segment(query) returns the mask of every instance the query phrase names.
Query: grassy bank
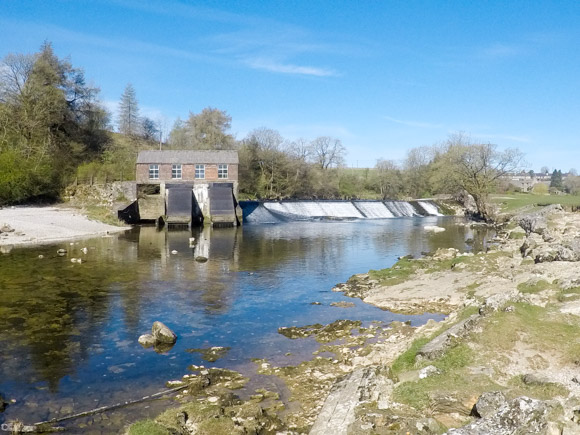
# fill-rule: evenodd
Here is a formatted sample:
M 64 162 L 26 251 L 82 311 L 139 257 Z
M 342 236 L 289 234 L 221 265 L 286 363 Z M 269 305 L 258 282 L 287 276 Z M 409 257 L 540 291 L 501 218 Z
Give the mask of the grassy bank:
M 535 207 L 553 204 L 561 204 L 564 208 L 573 207 L 580 207 L 580 196 L 568 195 L 541 195 L 529 193 L 516 193 L 512 194 L 503 194 L 493 195 L 491 198 L 493 203 L 500 205 L 500 211 L 508 213 L 516 211 L 525 207 Z

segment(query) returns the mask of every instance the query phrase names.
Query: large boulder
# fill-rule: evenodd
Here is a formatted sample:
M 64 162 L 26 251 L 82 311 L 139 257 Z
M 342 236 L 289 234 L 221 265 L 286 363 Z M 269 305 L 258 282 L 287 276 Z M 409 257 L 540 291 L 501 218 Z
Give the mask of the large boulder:
M 474 407 L 473 412 L 477 417 L 481 418 L 493 416 L 495 414 L 507 403 L 507 399 L 503 393 L 499 391 L 484 392 L 478 399 Z
M 531 233 L 534 233 L 542 235 L 547 229 L 547 220 L 545 216 L 536 214 L 530 214 L 520 217 L 518 222 L 519 226 L 524 230 L 528 237 Z
M 452 435 L 490 435 L 535 434 L 545 433 L 548 426 L 546 417 L 549 411 L 549 407 L 546 402 L 522 396 L 502 404 L 501 397 L 490 398 L 486 399 L 489 404 L 488 410 L 482 402 L 480 408 L 485 416 L 461 428 L 448 430 L 447 434 Z M 495 406 L 500 407 L 494 412 Z M 476 402 L 475 408 L 477 411 L 478 407 Z
M 155 339 L 157 343 L 173 344 L 176 342 L 177 338 L 176 334 L 164 324 L 162 322 L 156 321 L 152 327 L 152 334 Z
M 580 261 L 580 238 L 575 238 L 561 244 L 554 244 L 542 247 L 533 252 L 533 256 L 536 263 L 541 263 L 555 261 L 568 261 L 573 262 Z
M 553 204 L 542 208 L 538 211 L 522 215 L 517 220 L 519 226 L 526 232 L 526 236 L 532 233 L 543 235 L 546 230 L 547 232 L 547 216 L 557 211 L 561 211 L 562 209 L 561 205 L 557 204 Z

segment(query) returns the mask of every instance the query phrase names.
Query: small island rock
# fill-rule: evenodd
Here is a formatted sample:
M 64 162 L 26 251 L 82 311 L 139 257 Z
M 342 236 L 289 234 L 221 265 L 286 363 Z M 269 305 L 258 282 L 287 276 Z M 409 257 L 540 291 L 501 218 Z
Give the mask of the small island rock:
M 154 346 L 156 342 L 156 340 L 154 336 L 150 334 L 143 334 L 145 335 L 141 335 L 138 339 L 139 344 L 141 344 L 144 348 L 148 348 Z
M 176 342 L 177 338 L 176 334 L 170 329 L 165 325 L 161 322 L 155 321 L 152 327 L 152 334 L 156 341 L 156 342 L 161 343 L 173 344 Z

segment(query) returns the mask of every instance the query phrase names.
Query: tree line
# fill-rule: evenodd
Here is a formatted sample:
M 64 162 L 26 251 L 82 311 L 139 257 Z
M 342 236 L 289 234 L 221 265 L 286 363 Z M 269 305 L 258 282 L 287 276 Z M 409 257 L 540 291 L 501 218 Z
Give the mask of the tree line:
M 440 193 L 459 194 L 466 191 L 472 195 L 483 218 L 488 218 L 487 195 L 497 187 L 502 176 L 517 169 L 522 161 L 522 154 L 517 150 L 499 151 L 495 145 L 474 143 L 465 135 L 452 135 L 444 143 L 410 149 L 401 163 L 385 159 L 378 160 L 374 168 L 358 169 L 344 167 L 346 150 L 340 139 L 328 136 L 287 140 L 278 131 L 264 127 L 256 128 L 240 140 L 230 134 L 231 118 L 225 111 L 209 107 L 198 113 L 190 113 L 185 120 L 178 119 L 168 133 L 162 122 L 141 115 L 135 89 L 129 83 L 121 96 L 116 120 L 117 132 L 112 129 L 113 120 L 98 99 L 99 89 L 87 84 L 82 70 L 56 56 L 50 43 L 44 43 L 39 52 L 31 55 L 12 54 L 5 57 L 0 65 L 0 203 L 17 203 L 39 198 L 57 198 L 63 187 L 72 182 L 132 180 L 138 151 L 148 149 L 237 149 L 240 157 L 240 193 L 243 197 L 262 199 L 302 198 L 337 199 L 403 199 L 427 197 Z

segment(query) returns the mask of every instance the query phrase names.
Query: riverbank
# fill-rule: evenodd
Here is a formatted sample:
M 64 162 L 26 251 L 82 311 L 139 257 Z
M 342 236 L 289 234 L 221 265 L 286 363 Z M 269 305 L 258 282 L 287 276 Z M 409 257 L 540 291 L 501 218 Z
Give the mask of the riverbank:
M 246 433 L 250 430 L 260 430 L 264 433 L 359 434 L 380 433 L 520 433 L 569 434 L 579 432 L 580 396 L 579 344 L 577 338 L 580 331 L 580 269 L 573 267 L 580 258 L 580 216 L 551 209 L 549 213 L 522 220 L 523 228 L 511 226 L 501 241 L 489 253 L 473 255 L 446 249 L 417 260 L 403 259 L 391 268 L 356 276 L 334 289 L 386 309 L 403 313 L 430 311 L 448 313 L 447 319 L 439 323 L 431 321 L 418 329 L 396 321 L 386 327 L 375 325 L 364 328 L 358 322 L 344 321 L 327 325 L 308 325 L 280 329 L 287 338 L 314 337 L 323 345 L 314 358 L 295 367 L 276 366 L 265 360 L 256 361 L 257 373 L 277 379 L 285 386 L 278 391 L 258 391 L 247 400 L 232 399 L 232 391 L 200 388 L 204 384 L 211 385 L 211 373 L 201 368 L 180 380 L 188 389 L 177 398 L 183 402 L 182 409 L 168 411 L 153 422 L 144 422 L 130 428 L 130 434 L 149 433 Z
M 63 207 L 25 207 L 14 207 L 0 208 L 0 246 L 6 249 L 11 246 L 37 245 L 93 237 L 125 231 L 129 228 L 110 225 L 89 219 L 81 210 Z

